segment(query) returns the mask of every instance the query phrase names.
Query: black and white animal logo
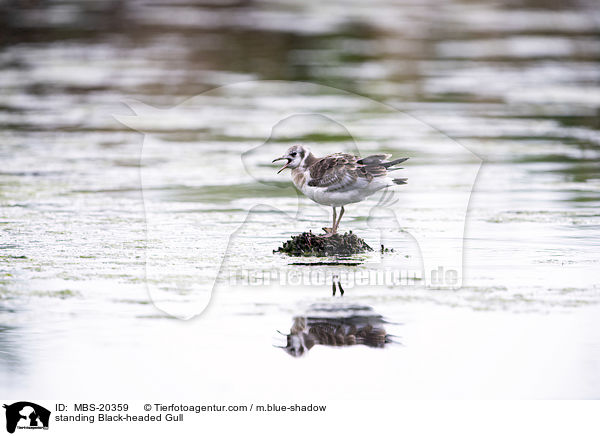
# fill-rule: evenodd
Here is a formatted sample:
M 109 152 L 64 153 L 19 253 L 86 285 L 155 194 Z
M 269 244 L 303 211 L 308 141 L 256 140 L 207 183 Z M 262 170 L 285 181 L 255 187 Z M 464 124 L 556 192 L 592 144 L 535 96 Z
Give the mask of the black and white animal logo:
M 9 433 L 14 433 L 17 428 L 22 429 L 47 429 L 48 427 L 51 412 L 45 408 L 34 403 L 23 401 L 3 406 L 6 410 L 6 428 Z

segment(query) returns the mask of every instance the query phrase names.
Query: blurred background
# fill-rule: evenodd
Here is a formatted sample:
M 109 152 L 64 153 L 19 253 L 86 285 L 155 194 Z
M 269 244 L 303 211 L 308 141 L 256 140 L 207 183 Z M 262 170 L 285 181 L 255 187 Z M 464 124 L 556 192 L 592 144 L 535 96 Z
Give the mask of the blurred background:
M 582 144 L 595 138 L 598 116 L 599 13 L 597 3 L 591 0 L 562 0 L 459 1 L 443 0 L 308 1 L 263 0 L 231 1 L 149 1 L 137 0 L 75 1 L 7 0 L 1 2 L 1 44 L 3 116 L 4 129 L 38 130 L 71 131 L 84 127 L 88 116 L 122 95 L 136 97 L 152 104 L 170 105 L 211 88 L 243 80 L 268 79 L 308 81 L 338 87 L 414 111 L 444 113 L 475 118 L 473 130 L 481 117 L 514 118 L 514 131 L 502 133 L 515 137 L 532 137 L 536 126 L 552 126 L 556 137 Z M 442 128 L 451 129 L 456 124 L 447 119 Z M 571 129 L 562 134 L 555 133 L 562 127 Z M 35 110 L 35 122 L 27 115 Z M 486 134 L 478 130 L 469 137 Z
M 388 288 L 345 294 L 393 321 L 406 346 L 388 351 L 311 351 L 303 369 L 314 378 L 290 381 L 289 390 L 311 398 L 323 390 L 342 399 L 352 387 L 341 387 L 318 375 L 321 365 L 338 367 L 337 360 L 379 365 L 382 374 L 355 383 L 356 391 L 375 398 L 386 388 L 410 397 L 598 398 L 600 354 L 597 304 L 600 300 L 600 8 L 595 0 L 506 0 L 502 1 L 406 0 L 77 1 L 0 0 L 0 380 L 14 396 L 77 393 L 88 391 L 189 394 L 187 388 L 170 380 L 147 384 L 147 377 L 161 370 L 198 376 L 185 384 L 228 395 L 257 391 L 286 395 L 275 379 L 296 368 L 286 354 L 270 346 L 270 334 L 289 325 L 300 312 L 297 300 L 329 299 L 329 287 L 275 293 L 267 290 L 222 292 L 208 313 L 188 324 L 176 322 L 150 306 L 145 286 L 146 224 L 141 194 L 140 159 L 142 135 L 113 118 L 133 114 L 122 102 L 128 97 L 164 109 L 215 88 L 243 81 L 274 79 L 326 85 L 380 101 L 469 148 L 484 161 L 471 202 L 465 257 L 465 285 L 460 292 L 399 293 Z M 202 221 L 207 229 L 223 221 L 242 223 L 250 206 L 273 194 L 283 211 L 297 210 L 295 192 L 272 194 L 242 171 L 228 184 L 213 181 L 227 169 L 220 163 L 266 141 L 264 129 L 252 130 L 252 123 L 260 124 L 261 111 L 303 110 L 301 86 L 296 94 L 251 99 L 219 94 L 203 117 L 175 118 L 146 128 L 155 135 L 163 152 L 143 164 L 157 176 L 145 200 L 168 200 L 164 218 L 182 229 Z M 387 152 L 426 154 L 407 165 L 408 177 L 431 175 L 435 188 L 425 195 L 409 183 L 402 226 L 419 230 L 444 222 L 439 210 L 448 189 L 460 183 L 461 162 L 439 162 L 437 139 L 411 141 L 381 122 L 371 108 L 359 116 L 373 118 L 367 137 L 381 136 Z M 287 260 L 271 257 L 271 252 L 290 232 L 281 216 L 263 214 L 272 235 L 243 241 L 265 255 L 237 258 L 278 270 L 288 266 Z M 350 145 L 347 136 L 325 132 L 316 122 L 298 138 L 328 153 Z M 216 171 L 207 182 L 192 165 L 181 165 L 191 146 L 204 151 Z M 332 91 L 322 99 L 311 98 L 324 112 L 353 114 L 347 100 Z M 197 263 L 197 246 L 189 240 L 186 247 L 168 258 L 175 263 Z M 319 229 L 329 218 L 311 205 L 300 226 Z M 232 375 L 221 370 L 222 361 L 248 355 L 247 367 Z M 255 157 L 261 176 L 275 178 L 271 152 Z M 366 220 L 356 209 L 345 217 L 351 227 L 367 232 Z M 418 249 L 397 237 L 399 255 L 418 259 Z M 92 368 L 101 361 L 107 376 L 90 381 L 84 368 Z M 172 172 L 188 177 L 185 184 L 161 178 L 170 161 Z M 352 365 L 341 369 L 340 379 L 352 379 Z M 383 150 L 374 140 L 369 151 Z M 280 141 L 282 149 L 297 137 Z M 383 375 L 398 373 L 392 382 Z M 199 345 L 179 349 L 180 343 Z

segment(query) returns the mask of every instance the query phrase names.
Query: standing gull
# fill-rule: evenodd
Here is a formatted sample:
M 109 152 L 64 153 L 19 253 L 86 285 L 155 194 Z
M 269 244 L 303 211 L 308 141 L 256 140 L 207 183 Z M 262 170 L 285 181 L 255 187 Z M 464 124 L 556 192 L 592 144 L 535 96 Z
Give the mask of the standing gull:
M 286 164 L 279 170 L 278 174 L 286 168 L 290 168 L 294 185 L 305 195 L 316 203 L 333 207 L 333 223 L 331 228 L 323 228 L 327 236 L 335 235 L 343 215 L 345 205 L 359 202 L 378 191 L 389 186 L 406 184 L 406 178 L 392 178 L 387 173 L 401 168 L 393 167 L 409 158 L 401 158 L 389 161 L 391 155 L 387 154 L 373 155 L 363 158 L 343 153 L 336 153 L 320 158 L 315 157 L 308 148 L 300 145 L 296 145 L 289 148 L 284 156 L 278 158 L 272 161 L 287 160 Z M 337 217 L 336 207 L 341 207 L 340 215 Z

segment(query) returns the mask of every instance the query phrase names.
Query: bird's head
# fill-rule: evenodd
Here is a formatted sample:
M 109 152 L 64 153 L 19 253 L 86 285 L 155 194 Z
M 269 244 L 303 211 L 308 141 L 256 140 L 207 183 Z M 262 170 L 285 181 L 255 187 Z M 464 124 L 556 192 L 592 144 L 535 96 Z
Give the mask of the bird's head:
M 273 160 L 273 163 L 280 160 L 287 160 L 287 163 L 278 171 L 278 175 L 282 171 L 287 168 L 293 169 L 298 168 L 310 153 L 309 149 L 301 145 L 295 145 L 290 147 L 287 151 L 283 156 Z

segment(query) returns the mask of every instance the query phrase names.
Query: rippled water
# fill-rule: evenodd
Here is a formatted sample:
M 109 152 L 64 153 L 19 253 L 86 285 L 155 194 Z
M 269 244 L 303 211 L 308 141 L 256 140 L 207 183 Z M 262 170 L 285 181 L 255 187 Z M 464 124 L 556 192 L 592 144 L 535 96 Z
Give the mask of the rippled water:
M 490 4 L 450 1 L 331 2 L 242 1 L 229 3 L 117 1 L 4 3 L 0 29 L 0 159 L 0 380 L 10 396 L 56 396 L 94 392 L 108 396 L 157 394 L 191 398 L 199 389 L 212 397 L 341 398 L 357 392 L 365 398 L 407 397 L 598 398 L 600 269 L 600 122 L 600 13 L 594 2 L 507 1 Z M 283 275 L 316 269 L 271 253 L 292 234 L 310 228 L 317 231 L 329 221 L 329 211 L 299 197 L 270 161 L 296 141 L 310 146 L 318 155 L 343 150 L 411 156 L 402 173 L 410 182 L 395 195 L 399 203 L 393 229 L 378 215 L 368 218 L 379 198 L 348 207 L 343 223 L 377 247 L 381 234 L 393 253 L 374 252 L 351 260 L 359 266 L 319 266 L 324 275 L 369 271 L 386 264 L 421 269 L 421 254 L 412 234 L 441 234 L 462 221 L 452 195 L 470 188 L 469 176 L 478 163 L 469 153 L 452 152 L 456 143 L 483 159 L 472 194 L 465 229 L 463 287 L 459 290 L 425 289 L 419 282 L 406 286 L 346 285 L 344 297 L 332 297 L 330 282 L 261 286 L 245 283 L 239 271 L 247 269 Z M 316 345 L 299 360 L 272 345 L 284 346 L 295 318 L 314 317 L 315 306 L 335 314 L 334 329 L 366 312 L 396 340 L 381 347 Z M 235 232 L 207 311 L 191 321 L 181 321 L 156 308 L 185 317 L 209 301 L 207 291 L 229 241 L 218 236 Z M 356 368 L 378 367 L 377 373 L 358 378 Z M 337 368 L 335 378 L 322 368 Z

